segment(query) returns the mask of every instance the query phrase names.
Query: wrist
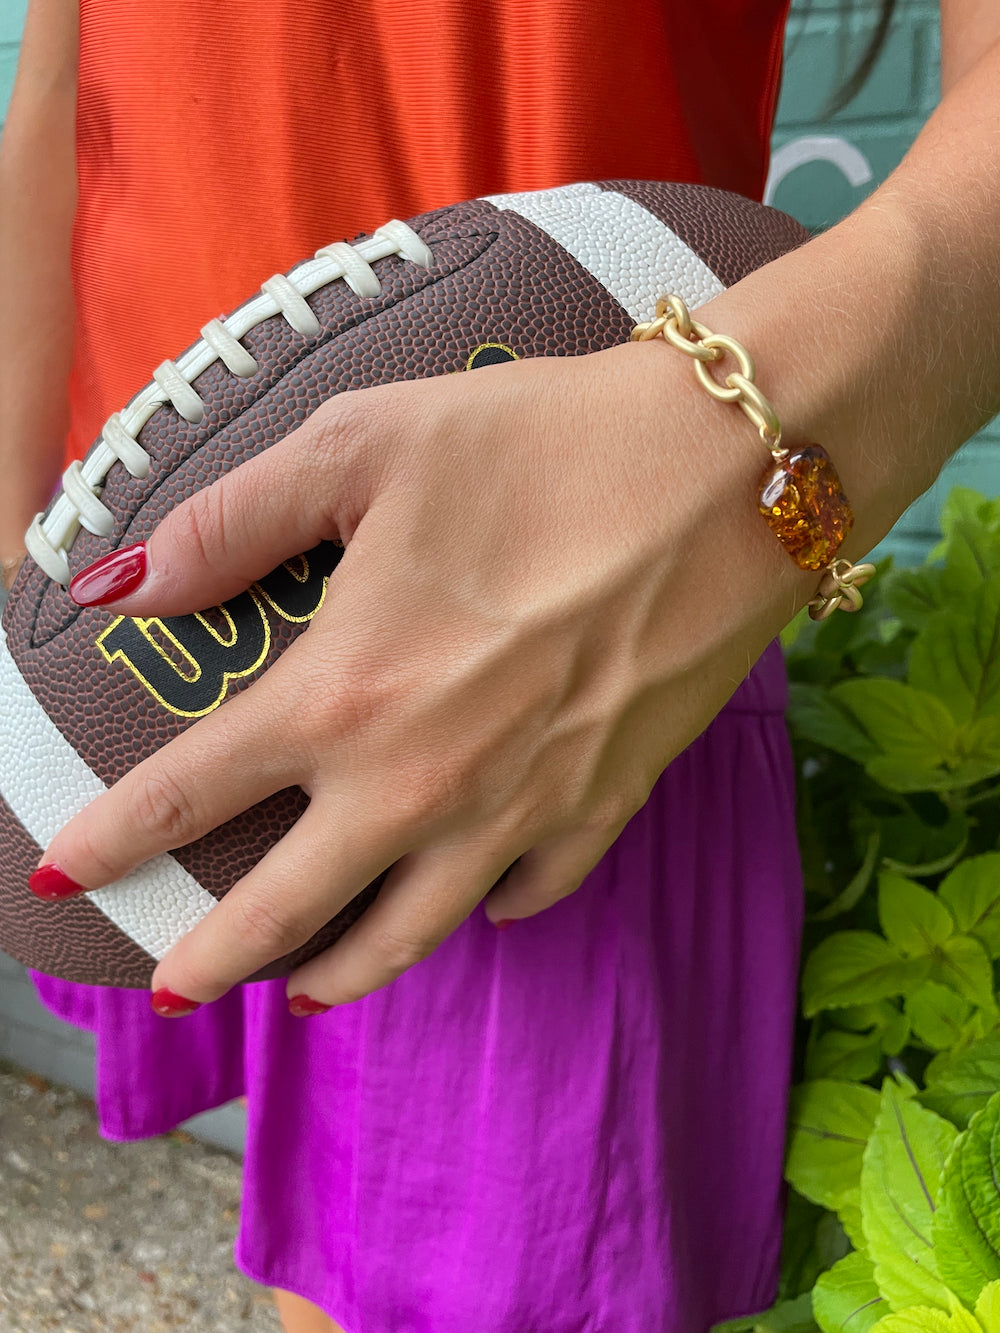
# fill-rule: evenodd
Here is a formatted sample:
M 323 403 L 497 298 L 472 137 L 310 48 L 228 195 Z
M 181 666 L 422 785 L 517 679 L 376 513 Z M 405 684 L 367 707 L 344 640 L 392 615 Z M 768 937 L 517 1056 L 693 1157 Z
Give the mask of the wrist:
M 695 313 L 697 318 L 745 343 L 757 364 L 757 380 L 777 410 L 787 446 L 816 442 L 829 452 L 856 516 L 842 553 L 852 561 L 861 558 L 884 537 L 898 517 L 933 481 L 944 462 L 965 437 L 961 422 L 944 418 L 933 398 L 944 400 L 940 388 L 921 377 L 943 336 L 938 329 L 927 342 L 926 260 L 915 224 L 906 229 L 898 216 L 879 215 L 876 222 L 857 213 L 830 231 L 747 277 Z
M 632 344 L 655 344 L 672 349 L 673 359 L 693 371 L 698 393 L 719 406 L 737 406 L 769 456 L 756 478 L 754 507 L 795 567 L 818 577 L 815 591 L 809 599 L 810 616 L 821 620 L 842 606 L 847 611 L 860 609 L 864 601 L 859 589 L 876 571 L 870 563 L 853 564 L 841 550 L 855 518 L 835 467 L 825 449 L 813 442 L 792 446 L 783 440 L 781 423 L 769 399 L 757 383 L 754 359 L 740 342 L 692 317 L 684 301 L 674 293 L 658 299 L 654 318 L 633 328 Z M 741 466 L 737 466 L 734 485 L 738 494 L 744 489 Z

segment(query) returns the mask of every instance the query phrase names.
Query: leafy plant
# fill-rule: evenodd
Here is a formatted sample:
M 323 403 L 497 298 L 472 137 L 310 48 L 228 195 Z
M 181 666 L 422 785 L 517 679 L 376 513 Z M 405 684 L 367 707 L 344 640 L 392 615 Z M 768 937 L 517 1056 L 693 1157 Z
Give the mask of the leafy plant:
M 1000 502 L 957 487 L 944 506 L 942 540 L 919 569 L 885 568 L 867 589 L 865 610 L 815 623 L 800 617 L 784 636 L 791 686 L 790 720 L 799 776 L 799 830 L 808 895 L 797 1084 L 792 1093 L 786 1175 L 790 1187 L 780 1300 L 768 1313 L 718 1327 L 730 1333 L 1000 1333 L 1000 1013 L 996 963 L 1000 956 Z

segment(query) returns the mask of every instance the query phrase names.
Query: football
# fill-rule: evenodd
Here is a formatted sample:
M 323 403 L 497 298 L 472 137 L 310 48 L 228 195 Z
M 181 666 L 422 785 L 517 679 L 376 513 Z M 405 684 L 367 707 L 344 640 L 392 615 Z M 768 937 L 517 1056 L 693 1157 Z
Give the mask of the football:
M 473 370 L 482 365 L 525 357 L 581 355 L 627 341 L 635 323 L 652 318 L 657 296 L 676 291 L 693 311 L 750 272 L 804 242 L 808 234 L 787 215 L 733 194 L 693 185 L 612 181 L 476 199 L 380 227 L 372 234 L 329 245 L 283 275 L 275 275 L 226 319 L 210 321 L 187 352 L 158 366 L 150 384 L 110 419 L 83 461 L 66 468 L 60 491 L 27 533 L 28 556 L 6 606 L 0 643 L 0 948 L 31 968 L 71 981 L 146 988 L 156 963 L 287 831 L 307 805 L 299 789 L 283 790 L 197 841 L 155 858 L 112 886 L 59 903 L 40 902 L 25 886 L 43 848 L 70 817 L 144 758 L 257 678 L 307 625 L 319 607 L 341 549 L 326 543 L 287 563 L 231 601 L 191 616 L 133 619 L 75 605 L 65 588 L 75 573 L 110 551 L 146 539 L 170 508 L 288 433 L 332 395 L 399 380 Z M 280 977 L 335 942 L 379 892 L 376 880 L 303 946 L 247 979 Z

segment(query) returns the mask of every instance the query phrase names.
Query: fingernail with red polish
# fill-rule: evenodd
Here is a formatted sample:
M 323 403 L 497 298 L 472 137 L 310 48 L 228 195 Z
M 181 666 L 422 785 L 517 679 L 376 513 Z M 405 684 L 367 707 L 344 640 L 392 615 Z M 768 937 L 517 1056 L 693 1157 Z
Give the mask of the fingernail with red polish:
M 499 931 L 505 930 L 514 924 L 514 919 L 505 919 L 495 922 L 495 928 Z
M 290 1012 L 293 1016 L 302 1017 L 324 1013 L 334 1006 L 319 1002 L 304 994 L 299 994 L 290 998 L 288 1002 Z
M 48 901 L 60 901 L 87 891 L 84 887 L 67 876 L 56 863 L 49 863 L 39 867 L 29 876 L 28 887 L 38 898 Z
M 69 593 L 73 600 L 80 606 L 101 606 L 119 599 L 134 591 L 144 580 L 147 570 L 146 546 L 141 542 L 113 552 L 81 570 L 70 582 Z
M 175 1017 L 184 1016 L 193 1012 L 200 1007 L 200 1002 L 190 1000 L 166 988 L 161 988 L 151 994 L 151 1006 L 158 1015 L 166 1017 Z

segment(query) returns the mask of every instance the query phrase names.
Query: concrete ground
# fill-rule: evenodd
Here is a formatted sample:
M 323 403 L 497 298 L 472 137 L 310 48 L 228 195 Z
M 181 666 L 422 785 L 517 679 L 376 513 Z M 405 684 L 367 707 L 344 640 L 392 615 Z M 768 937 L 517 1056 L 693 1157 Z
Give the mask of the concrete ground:
M 108 1143 L 98 1136 L 92 1100 L 0 1061 L 0 1333 L 279 1333 L 280 1324 L 268 1291 L 247 1279 L 233 1265 L 232 1248 L 237 1224 L 241 1170 L 238 1158 L 180 1132 L 132 1144 Z

